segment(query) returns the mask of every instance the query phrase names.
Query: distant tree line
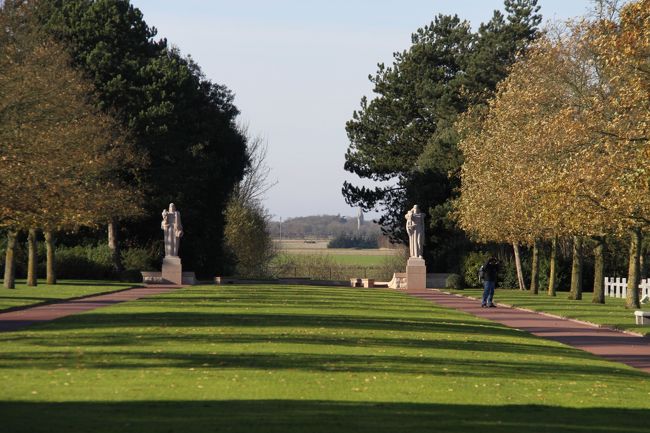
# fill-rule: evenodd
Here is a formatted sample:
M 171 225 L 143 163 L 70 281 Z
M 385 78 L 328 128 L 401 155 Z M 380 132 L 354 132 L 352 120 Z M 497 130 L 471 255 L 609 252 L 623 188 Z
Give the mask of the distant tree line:
M 283 221 L 271 221 L 270 226 L 271 233 L 274 238 L 297 239 L 314 238 L 325 239 L 338 236 L 349 233 L 353 233 L 360 236 L 371 237 L 375 237 L 381 233 L 381 229 L 375 222 L 369 221 L 365 221 L 359 229 L 357 218 L 337 215 L 315 215 L 309 216 L 290 218 Z
M 374 249 L 379 248 L 378 236 L 359 235 L 348 233 L 344 233 L 336 236 L 328 242 L 328 248 L 344 248 L 367 249 Z

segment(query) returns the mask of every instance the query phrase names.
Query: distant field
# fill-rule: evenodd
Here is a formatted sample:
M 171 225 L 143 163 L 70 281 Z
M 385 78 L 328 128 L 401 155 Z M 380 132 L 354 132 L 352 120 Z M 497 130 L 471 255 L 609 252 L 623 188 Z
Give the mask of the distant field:
M 333 264 L 345 267 L 374 268 L 380 268 L 385 266 L 387 258 L 401 254 L 401 250 L 384 248 L 378 249 L 327 249 L 328 239 L 308 240 L 290 240 L 274 241 L 278 255 L 275 261 L 276 264 L 283 262 L 291 261 L 291 257 L 299 257 L 306 259 L 312 255 L 316 259 L 306 266 L 310 269 L 315 266 L 317 268 L 328 267 L 327 263 Z M 350 272 L 366 272 L 358 269 Z M 301 270 L 303 274 L 307 275 L 307 270 Z
M 344 256 L 386 256 L 399 255 L 400 249 L 390 249 L 386 248 L 374 249 L 327 249 L 328 239 L 322 240 L 290 240 L 274 241 L 277 250 L 282 254 L 300 254 L 317 255 Z
M 393 256 L 393 254 L 363 254 L 363 250 L 353 250 L 349 253 L 340 254 L 337 250 L 328 250 L 337 252 L 335 254 L 327 253 L 329 251 L 323 251 L 295 253 L 292 251 L 284 251 L 278 254 L 276 261 L 281 261 L 289 256 L 293 256 L 298 255 L 302 257 L 311 256 L 326 256 L 332 259 L 337 264 L 347 266 L 364 266 L 373 267 L 383 265 L 387 257 Z

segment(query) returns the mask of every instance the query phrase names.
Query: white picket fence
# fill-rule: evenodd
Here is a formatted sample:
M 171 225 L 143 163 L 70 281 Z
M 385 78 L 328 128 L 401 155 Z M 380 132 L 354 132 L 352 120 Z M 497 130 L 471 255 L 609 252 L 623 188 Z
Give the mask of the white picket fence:
M 609 297 L 621 298 L 625 298 L 627 294 L 627 279 L 618 277 L 616 278 L 605 277 L 605 295 Z M 640 294 L 640 298 L 643 298 L 645 296 L 650 296 L 650 279 L 642 279 L 639 287 L 641 290 Z

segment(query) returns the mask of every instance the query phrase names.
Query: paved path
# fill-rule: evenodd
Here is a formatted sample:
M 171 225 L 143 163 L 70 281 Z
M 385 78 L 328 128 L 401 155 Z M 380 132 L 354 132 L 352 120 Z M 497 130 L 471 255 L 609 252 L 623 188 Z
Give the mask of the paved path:
M 179 286 L 165 286 L 161 285 L 154 287 L 144 287 L 129 289 L 107 294 L 90 296 L 72 300 L 64 300 L 49 304 L 4 313 L 0 313 L 0 332 L 14 331 L 33 324 L 53 320 L 82 312 L 141 298 L 147 296 L 168 292 L 177 289 Z
M 414 291 L 407 291 L 410 295 L 430 301 L 442 306 L 459 310 L 546 338 L 566 344 L 600 356 L 610 360 L 623 363 L 650 373 L 650 338 L 636 336 L 570 320 L 553 317 L 542 314 L 501 305 L 497 308 L 480 308 L 480 301 L 460 296 L 445 293 L 435 289 Z M 630 320 L 634 320 L 634 316 L 630 315 Z

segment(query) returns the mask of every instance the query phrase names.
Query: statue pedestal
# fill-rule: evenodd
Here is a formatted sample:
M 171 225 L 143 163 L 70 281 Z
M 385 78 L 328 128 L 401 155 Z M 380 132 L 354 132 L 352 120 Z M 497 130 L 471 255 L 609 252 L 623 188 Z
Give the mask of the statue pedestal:
M 426 267 L 424 259 L 413 257 L 408 259 L 406 271 L 406 286 L 407 290 L 422 290 L 426 289 Z
M 183 277 L 182 266 L 180 257 L 171 256 L 163 257 L 162 272 L 162 279 L 166 282 L 178 285 L 182 285 L 183 281 Z

